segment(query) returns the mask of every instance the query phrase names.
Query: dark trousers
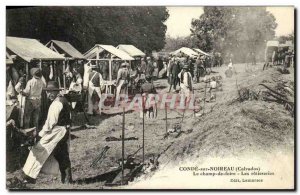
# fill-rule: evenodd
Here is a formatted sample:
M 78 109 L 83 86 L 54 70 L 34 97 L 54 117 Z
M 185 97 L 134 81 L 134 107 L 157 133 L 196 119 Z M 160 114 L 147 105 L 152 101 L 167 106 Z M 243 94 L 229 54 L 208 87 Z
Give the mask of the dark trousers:
M 177 73 L 176 75 L 171 75 L 170 84 L 169 93 L 173 85 L 173 89 L 176 90 L 176 87 L 179 82 L 179 78 L 177 77 Z
M 69 159 L 68 143 L 67 143 L 69 136 L 69 132 L 67 132 L 65 136 L 63 138 L 57 145 L 53 152 L 53 154 L 57 161 L 58 161 L 59 167 L 61 174 L 61 182 L 64 183 L 71 183 L 72 181 L 71 166 L 70 157 Z

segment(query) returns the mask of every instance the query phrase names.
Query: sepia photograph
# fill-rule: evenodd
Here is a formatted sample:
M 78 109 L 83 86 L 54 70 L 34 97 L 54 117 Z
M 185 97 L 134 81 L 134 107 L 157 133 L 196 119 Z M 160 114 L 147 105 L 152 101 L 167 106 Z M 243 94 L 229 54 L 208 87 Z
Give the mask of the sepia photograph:
M 295 6 L 157 6 L 6 6 L 5 44 L 6 48 L 6 89 L 5 93 L 6 117 L 6 173 L 6 189 L 10 191 L 46 190 L 111 190 L 281 190 L 292 191 L 296 189 L 295 120 L 296 91 L 295 30 Z

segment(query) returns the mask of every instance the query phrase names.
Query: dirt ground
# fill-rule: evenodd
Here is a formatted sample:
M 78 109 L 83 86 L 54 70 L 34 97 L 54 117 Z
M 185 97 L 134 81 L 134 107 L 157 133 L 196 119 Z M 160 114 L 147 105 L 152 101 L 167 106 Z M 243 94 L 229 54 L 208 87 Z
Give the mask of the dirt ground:
M 166 131 L 165 122 L 165 110 L 158 110 L 157 119 L 145 119 L 145 161 L 162 154 L 159 159 L 160 167 L 167 167 L 170 162 L 179 163 L 190 158 L 226 157 L 230 156 L 236 157 L 245 153 L 254 154 L 258 152 L 271 152 L 275 150 L 280 150 L 294 153 L 294 119 L 282 104 L 268 102 L 260 100 L 250 100 L 242 102 L 231 102 L 238 97 L 236 82 L 239 88 L 246 87 L 257 92 L 264 88 L 259 83 L 268 83 L 273 84 L 280 80 L 294 81 L 294 73 L 292 68 L 290 74 L 283 75 L 273 68 L 263 71 L 261 63 L 251 67 L 251 71 L 245 71 L 245 64 L 235 64 L 236 75 L 231 78 L 226 78 L 225 74 L 226 66 L 213 68 L 214 73 L 208 76 L 222 76 L 223 91 L 216 91 L 216 101 L 205 102 L 204 115 L 194 117 L 193 112 L 186 112 L 182 124 L 182 131 L 192 130 L 188 134 L 182 134 L 178 137 L 170 136 L 164 139 Z M 117 161 L 121 158 L 121 141 L 106 142 L 105 138 L 109 136 L 121 137 L 122 114 L 110 116 L 105 115 L 92 117 L 91 122 L 98 128 L 72 131 L 72 134 L 77 137 L 71 141 L 70 155 L 72 166 L 73 179 L 78 181 L 99 176 L 119 166 Z M 127 112 L 125 118 L 125 137 L 137 137 L 138 140 L 125 141 L 125 156 L 133 153 L 142 146 L 142 120 L 139 116 L 139 112 Z M 99 189 L 106 188 L 101 181 L 66 185 L 61 184 L 59 177 L 40 174 L 36 184 L 26 186 L 33 189 Z M 181 123 L 182 113 L 172 110 L 168 110 L 168 129 L 177 123 Z M 104 159 L 94 167 L 89 166 L 106 145 L 110 147 Z M 155 80 L 155 85 L 160 87 L 160 93 L 164 93 L 169 89 L 166 79 Z M 194 85 L 197 98 L 203 98 L 204 94 L 203 90 L 205 86 L 204 81 Z M 74 117 L 75 126 L 84 123 L 83 114 L 79 114 Z M 20 170 L 13 173 L 8 173 L 7 177 L 19 176 Z M 142 150 L 135 155 L 137 159 L 142 160 Z M 199 104 L 203 108 L 203 101 Z

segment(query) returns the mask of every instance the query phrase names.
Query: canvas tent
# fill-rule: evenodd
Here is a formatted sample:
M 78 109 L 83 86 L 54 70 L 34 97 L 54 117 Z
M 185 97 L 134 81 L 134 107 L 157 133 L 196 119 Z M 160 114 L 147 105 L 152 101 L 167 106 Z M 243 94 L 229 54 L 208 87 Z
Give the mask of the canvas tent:
M 96 44 L 96 45 L 84 54 L 84 56 L 90 63 L 98 65 L 99 71 L 101 73 L 104 80 L 105 89 L 107 94 L 112 94 L 112 92 L 114 84 L 120 64 L 121 61 L 131 61 L 135 59 L 125 52 L 111 45 L 106 45 Z
M 36 39 L 21 38 L 15 37 L 6 37 L 6 48 L 8 49 L 8 53 L 13 53 L 27 62 L 30 62 L 34 60 L 64 60 L 64 57 L 61 55 L 56 53 L 50 49 L 46 47 Z
M 205 52 L 200 49 L 196 48 L 193 49 L 199 54 L 202 55 L 210 56 L 211 55 Z
M 13 64 L 12 56 L 7 53 L 9 52 L 6 52 L 6 64 Z
M 63 63 L 63 68 L 65 72 L 71 72 L 71 68 L 69 67 L 77 67 L 80 73 L 83 75 L 84 71 L 82 62 L 81 64 L 80 61 L 80 60 L 84 59 L 84 56 L 74 47 L 68 42 L 61 41 L 55 40 L 51 40 L 45 45 L 55 52 L 64 56 L 65 57 L 65 61 Z M 65 87 L 67 87 L 71 84 L 69 78 L 66 82 L 66 74 L 64 74 L 64 79 Z
M 118 49 L 119 49 L 125 52 L 130 55 L 130 56 L 135 58 L 136 57 L 144 57 L 147 55 L 140 50 L 134 46 L 132 45 L 128 45 L 120 44 L 122 45 L 118 45 L 117 48 Z
M 279 41 L 277 41 L 271 40 L 273 41 L 268 41 L 267 43 L 267 47 L 279 47 Z
M 195 52 L 195 51 L 191 49 L 186 47 L 183 47 L 175 51 L 170 53 L 172 55 L 180 55 L 178 54 L 182 53 L 189 56 L 190 57 L 195 57 L 199 55 Z
M 96 60 L 100 59 L 99 56 L 102 53 L 106 51 L 110 54 L 110 59 L 129 60 L 134 60 L 134 58 L 133 58 L 125 52 L 121 50 L 120 50 L 115 47 L 111 45 L 105 45 L 97 44 L 83 55 L 87 59 L 96 59 Z
M 69 42 L 65 42 L 56 40 L 50 40 L 45 46 L 49 47 L 49 48 L 57 53 L 64 55 L 66 58 L 73 59 L 84 59 L 83 53 L 82 55 L 75 47 L 73 47 Z
M 37 40 L 36 39 L 32 39 L 15 37 L 11 37 L 7 36 L 6 39 L 6 47 L 7 51 L 8 58 L 12 58 L 12 56 L 17 56 L 13 59 L 16 61 L 16 65 L 22 68 L 24 65 L 25 67 L 26 75 L 27 75 L 26 79 L 28 80 L 30 66 L 32 66 L 32 62 L 37 62 L 37 63 L 42 70 L 43 71 L 42 65 L 46 62 L 50 64 L 54 65 L 54 63 L 59 64 L 65 59 L 63 56 L 53 51 L 45 46 Z M 61 83 L 60 78 L 62 78 L 57 75 L 54 75 L 53 79 L 58 81 L 61 87 Z M 57 73 L 57 67 L 54 66 L 54 72 Z

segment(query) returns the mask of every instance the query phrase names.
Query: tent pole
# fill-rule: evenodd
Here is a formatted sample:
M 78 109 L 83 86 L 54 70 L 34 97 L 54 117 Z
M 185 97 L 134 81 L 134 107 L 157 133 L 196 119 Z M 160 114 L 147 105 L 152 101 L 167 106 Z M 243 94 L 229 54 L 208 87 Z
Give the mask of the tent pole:
M 26 83 L 29 79 L 29 63 L 27 61 L 26 66 Z
M 52 61 L 52 66 L 53 64 L 54 71 L 57 76 L 58 84 L 59 84 L 59 88 L 61 88 L 61 84 L 60 77 L 58 73 L 57 65 L 57 63 L 55 67 L 54 65 L 54 61 Z
M 143 165 L 145 165 L 144 158 L 144 144 L 145 146 L 144 141 L 144 135 L 145 129 L 144 128 L 145 124 L 144 126 L 145 122 L 145 116 L 144 109 L 145 107 L 144 98 L 142 95 L 142 114 L 143 112 L 142 119 L 143 119 L 142 122 L 143 125 L 142 128 L 143 133 L 142 134 L 143 140 L 142 145 L 143 149 L 142 154 Z
M 63 81 L 64 89 L 66 89 L 66 75 L 64 73 L 66 69 L 66 58 L 63 62 Z
M 121 185 L 125 184 L 123 183 L 124 181 L 123 182 L 124 176 L 124 141 L 125 131 L 124 133 L 125 129 L 125 106 L 123 106 L 123 114 L 122 129 L 122 174 Z
M 168 128 L 167 115 L 167 103 L 165 103 L 165 113 L 166 127 L 166 134 L 168 131 L 167 126 Z
M 112 80 L 112 71 L 111 73 L 112 69 L 112 59 L 110 59 L 109 62 L 109 77 L 110 83 Z M 112 88 L 110 84 L 109 88 L 109 92 L 111 95 L 112 91 Z
M 42 69 L 42 60 L 40 58 L 39 63 L 39 68 Z

